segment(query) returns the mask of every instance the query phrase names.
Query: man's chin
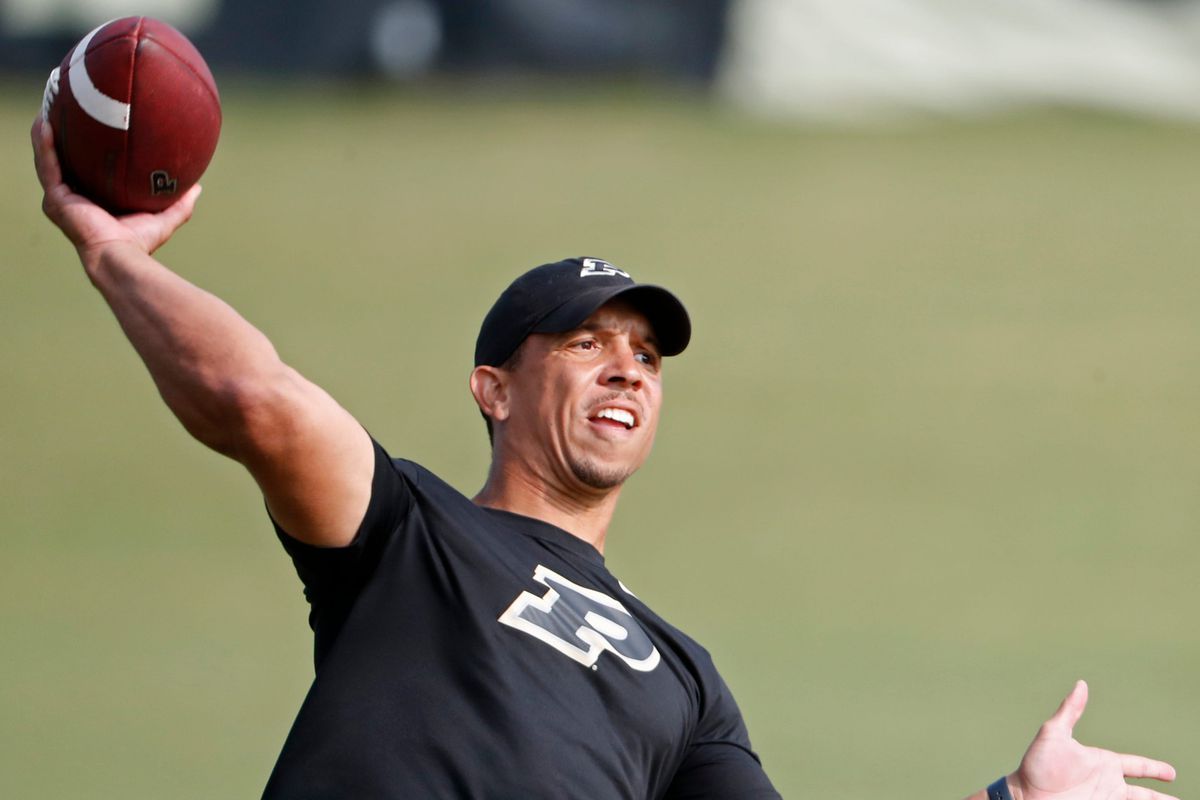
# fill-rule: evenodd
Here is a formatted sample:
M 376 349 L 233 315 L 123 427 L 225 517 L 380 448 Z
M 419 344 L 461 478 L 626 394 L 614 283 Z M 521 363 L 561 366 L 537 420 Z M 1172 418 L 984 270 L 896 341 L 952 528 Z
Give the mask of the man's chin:
M 637 465 L 619 464 L 621 465 L 605 464 L 588 459 L 575 459 L 570 462 L 570 467 L 576 479 L 588 487 L 599 490 L 609 490 L 621 486 L 637 469 Z

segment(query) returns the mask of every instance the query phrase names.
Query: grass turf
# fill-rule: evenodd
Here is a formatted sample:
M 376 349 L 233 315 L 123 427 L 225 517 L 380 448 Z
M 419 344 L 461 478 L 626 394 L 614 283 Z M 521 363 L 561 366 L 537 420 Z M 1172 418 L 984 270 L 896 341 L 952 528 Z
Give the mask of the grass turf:
M 609 564 L 633 590 L 709 647 L 739 699 L 767 768 L 785 797 L 961 797 L 1015 766 L 1029 738 L 1078 676 L 1092 681 L 1092 705 L 1078 730 L 1082 741 L 1173 759 L 1182 776 L 1173 793 L 1194 794 L 1200 636 L 1194 626 L 1200 381 L 1196 129 L 1060 111 L 866 132 L 807 128 L 745 119 L 691 98 L 638 90 L 492 87 L 396 92 L 367 87 L 225 86 L 225 129 L 195 220 L 159 255 L 181 274 L 222 296 L 268 333 L 287 360 L 331 391 L 395 452 L 423 462 L 469 493 L 480 484 L 487 457 L 483 428 L 464 386 L 481 313 L 520 269 L 569 255 L 598 255 L 679 292 L 692 310 L 697 333 L 688 354 L 666 365 L 667 407 L 655 456 L 628 488 L 609 540 Z M 0 241 L 0 358 L 2 362 L 0 628 L 0 796 L 231 798 L 259 793 L 311 675 L 310 644 L 299 587 L 240 468 L 192 444 L 158 400 L 150 381 L 58 234 L 40 216 L 25 134 L 41 95 L 40 81 L 11 78 L 0 84 Z

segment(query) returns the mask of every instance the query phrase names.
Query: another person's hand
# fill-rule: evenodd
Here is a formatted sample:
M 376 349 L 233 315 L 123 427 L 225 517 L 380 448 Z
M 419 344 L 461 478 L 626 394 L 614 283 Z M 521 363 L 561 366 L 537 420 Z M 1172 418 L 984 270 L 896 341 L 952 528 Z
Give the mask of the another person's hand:
M 1073 738 L 1073 728 L 1083 713 L 1088 700 L 1088 687 L 1084 681 L 1079 681 L 1051 718 L 1043 725 L 1024 756 L 1018 771 L 1007 780 L 1015 800 L 1178 800 L 1170 796 L 1142 786 L 1127 785 L 1125 778 L 1146 778 L 1168 781 L 1175 780 L 1175 769 L 1167 763 L 1139 756 L 1121 754 L 1082 745 Z
M 63 181 L 59 161 L 54 147 L 51 126 L 39 116 L 32 125 L 31 134 L 36 172 L 44 192 L 43 211 L 52 222 L 59 227 L 76 248 L 85 265 L 89 264 L 105 246 L 116 244 L 129 244 L 149 255 L 158 249 L 191 217 L 200 189 L 199 185 L 194 186 L 169 208 L 157 214 L 139 213 L 115 217 L 83 196 L 72 191 Z

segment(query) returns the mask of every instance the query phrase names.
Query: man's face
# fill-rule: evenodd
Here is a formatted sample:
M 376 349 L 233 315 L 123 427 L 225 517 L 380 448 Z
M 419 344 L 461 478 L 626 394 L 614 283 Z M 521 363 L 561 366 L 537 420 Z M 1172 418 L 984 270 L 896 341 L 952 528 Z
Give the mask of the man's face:
M 533 334 L 524 342 L 509 381 L 509 414 L 504 427 L 504 457 L 515 457 L 534 472 L 569 482 L 573 480 L 593 489 L 609 489 L 620 485 L 645 461 L 653 444 L 661 402 L 661 359 L 649 320 L 627 303 L 617 299 L 599 308 L 578 329 L 562 334 Z

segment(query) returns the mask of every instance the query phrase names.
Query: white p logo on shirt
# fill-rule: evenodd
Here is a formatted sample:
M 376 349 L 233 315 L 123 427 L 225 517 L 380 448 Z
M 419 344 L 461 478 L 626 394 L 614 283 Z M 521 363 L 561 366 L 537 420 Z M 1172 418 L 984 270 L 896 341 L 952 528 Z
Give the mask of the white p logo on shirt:
M 594 667 L 601 653 L 606 649 L 634 670 L 648 672 L 656 668 L 660 660 L 660 654 L 645 632 L 626 608 L 618 601 L 600 592 L 575 584 L 542 565 L 537 565 L 532 578 L 547 587 L 547 592 L 541 597 L 523 591 L 499 618 L 499 622 L 528 634 L 545 643 L 584 666 Z

